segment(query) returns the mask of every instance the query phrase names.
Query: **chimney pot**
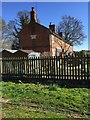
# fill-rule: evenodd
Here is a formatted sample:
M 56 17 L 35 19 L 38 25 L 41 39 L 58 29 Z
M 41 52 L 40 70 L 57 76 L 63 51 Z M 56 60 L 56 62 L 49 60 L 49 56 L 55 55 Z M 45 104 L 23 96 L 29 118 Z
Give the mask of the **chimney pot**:
M 51 21 L 50 24 L 51 26 Z
M 60 37 L 62 37 L 62 32 L 59 33 Z
M 32 11 L 34 11 L 34 7 L 32 7 Z

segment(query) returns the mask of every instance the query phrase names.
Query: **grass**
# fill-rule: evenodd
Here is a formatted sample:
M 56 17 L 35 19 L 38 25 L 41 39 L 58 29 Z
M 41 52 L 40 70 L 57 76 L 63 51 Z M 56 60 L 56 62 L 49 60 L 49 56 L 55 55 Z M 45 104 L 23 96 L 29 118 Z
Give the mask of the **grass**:
M 10 82 L 0 82 L 0 86 L 2 86 L 2 90 L 1 90 L 0 94 L 4 99 L 8 99 L 9 101 L 5 103 L 2 104 L 2 114 L 3 118 L 68 118 L 90 118 L 90 114 L 89 107 L 90 103 L 89 100 L 89 96 L 90 90 L 86 88 L 60 88 L 59 86 L 55 85 L 50 85 L 32 84 L 18 84 Z

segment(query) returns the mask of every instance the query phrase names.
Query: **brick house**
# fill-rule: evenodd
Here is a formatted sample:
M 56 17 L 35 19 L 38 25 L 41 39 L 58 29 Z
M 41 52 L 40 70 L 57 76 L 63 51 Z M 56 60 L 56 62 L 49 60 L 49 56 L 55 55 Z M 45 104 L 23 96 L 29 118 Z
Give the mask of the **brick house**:
M 73 52 L 73 47 L 72 45 L 68 43 L 55 33 L 55 27 L 54 23 L 53 26 L 50 22 L 49 28 L 46 27 L 42 25 L 37 22 L 36 13 L 34 10 L 33 6 L 32 9 L 30 13 L 30 23 L 23 28 L 24 29 L 20 31 L 19 34 L 19 43 L 20 43 L 19 45 L 20 49 L 28 50 L 32 50 L 34 51 L 43 53 L 44 52 L 49 52 L 51 56 L 52 55 L 53 56 L 58 55 L 62 52 L 68 51 L 66 52 L 71 53 Z

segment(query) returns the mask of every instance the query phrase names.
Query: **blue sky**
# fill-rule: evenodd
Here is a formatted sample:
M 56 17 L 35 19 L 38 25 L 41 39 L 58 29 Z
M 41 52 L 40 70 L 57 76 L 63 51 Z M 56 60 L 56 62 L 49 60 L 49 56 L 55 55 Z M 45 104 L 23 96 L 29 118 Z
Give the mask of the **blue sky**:
M 77 18 L 82 21 L 82 22 L 84 26 L 84 31 L 87 36 L 86 40 L 83 43 L 83 45 L 74 47 L 74 50 L 77 50 L 88 49 L 88 2 L 2 2 L 2 16 L 8 24 L 9 20 L 14 20 L 16 18 L 17 14 L 18 11 L 22 11 L 25 10 L 30 11 L 32 6 L 34 6 L 36 11 L 37 11 L 37 16 L 40 21 L 40 25 L 41 24 L 47 27 L 48 27 L 50 22 L 51 22 L 57 26 L 59 22 L 60 22 L 63 15 L 69 15 L 73 17 Z
M 90 3 L 89 1 L 88 8 L 88 48 L 90 51 L 90 21 L 89 23 L 90 19 Z

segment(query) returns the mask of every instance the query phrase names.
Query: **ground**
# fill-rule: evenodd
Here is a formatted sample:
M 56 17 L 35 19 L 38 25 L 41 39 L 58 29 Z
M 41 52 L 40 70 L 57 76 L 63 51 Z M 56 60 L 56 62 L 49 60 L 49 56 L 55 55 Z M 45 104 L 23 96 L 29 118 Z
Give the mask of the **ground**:
M 2 103 L 2 109 L 1 107 L 2 113 L 2 117 L 5 118 L 88 118 L 89 120 L 90 116 L 89 105 L 90 105 L 89 98 L 89 89 L 85 88 L 60 88 L 59 86 L 55 85 L 44 85 L 37 83 L 39 84 L 28 84 L 18 83 L 18 84 L 10 82 L 0 82 L 1 88 L 2 88 L 1 91 L 0 95 L 3 97 L 0 99 L 0 103 Z

